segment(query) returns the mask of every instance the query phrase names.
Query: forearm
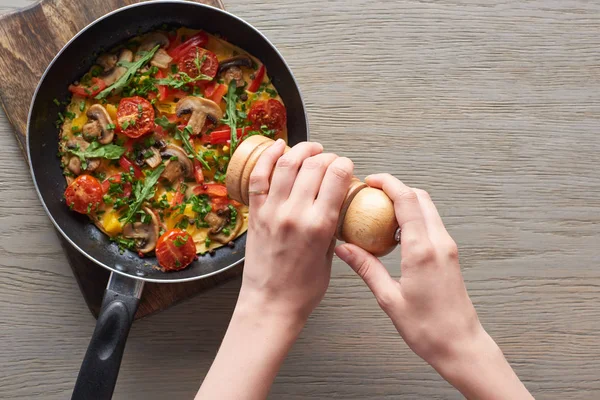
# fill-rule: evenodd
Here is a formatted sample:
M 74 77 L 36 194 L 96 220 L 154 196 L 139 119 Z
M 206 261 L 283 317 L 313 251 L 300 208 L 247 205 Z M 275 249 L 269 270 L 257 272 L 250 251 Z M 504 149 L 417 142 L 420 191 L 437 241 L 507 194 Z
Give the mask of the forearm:
M 469 400 L 528 400 L 533 398 L 517 376 L 505 358 L 502 352 L 495 342 L 482 328 L 480 334 L 470 343 L 457 350 L 449 359 L 433 363 L 434 368 L 450 383 L 455 387 Z
M 304 325 L 304 321 L 289 315 L 282 315 L 270 311 L 268 303 L 255 296 L 247 294 L 242 290 L 229 326 L 217 355 L 195 399 L 218 399 L 223 400 L 234 399 L 250 400 L 266 398 L 275 377 L 288 352 Z

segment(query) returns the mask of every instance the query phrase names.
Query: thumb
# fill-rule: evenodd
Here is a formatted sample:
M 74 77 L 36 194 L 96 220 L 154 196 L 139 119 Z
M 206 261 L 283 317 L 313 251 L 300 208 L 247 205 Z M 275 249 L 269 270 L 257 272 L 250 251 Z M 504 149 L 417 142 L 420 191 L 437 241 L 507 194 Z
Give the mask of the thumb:
M 336 247 L 335 251 L 336 255 L 350 266 L 363 280 L 375 296 L 380 306 L 385 310 L 397 302 L 401 301 L 401 296 L 399 288 L 399 283 L 391 277 L 385 267 L 376 257 L 364 250 L 354 245 L 346 243 Z

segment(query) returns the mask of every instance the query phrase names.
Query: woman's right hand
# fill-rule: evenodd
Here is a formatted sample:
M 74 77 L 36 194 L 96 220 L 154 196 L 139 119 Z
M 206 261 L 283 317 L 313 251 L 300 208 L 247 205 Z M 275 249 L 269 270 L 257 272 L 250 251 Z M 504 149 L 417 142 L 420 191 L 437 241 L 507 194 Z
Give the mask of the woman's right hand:
M 532 397 L 514 373 L 496 344 L 484 330 L 466 290 L 460 268 L 457 246 L 446 230 L 434 204 L 428 194 L 422 190 L 410 188 L 389 174 L 381 174 L 368 177 L 365 182 L 370 186 L 382 189 L 394 203 L 395 212 L 401 231 L 401 280 L 393 279 L 381 262 L 375 257 L 355 245 L 345 244 L 336 247 L 336 254 L 349 265 L 364 281 L 374 294 L 380 306 L 391 319 L 399 333 L 413 351 L 431 365 L 447 380 L 470 399 L 531 399 Z

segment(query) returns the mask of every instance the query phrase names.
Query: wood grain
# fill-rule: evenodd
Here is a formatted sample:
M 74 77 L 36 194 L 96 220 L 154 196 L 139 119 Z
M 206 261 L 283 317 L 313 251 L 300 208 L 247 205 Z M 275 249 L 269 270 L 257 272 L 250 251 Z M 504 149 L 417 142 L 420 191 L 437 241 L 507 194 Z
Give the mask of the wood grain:
M 500 345 L 517 372 L 538 399 L 600 399 L 600 267 L 600 177 L 598 173 L 600 98 L 600 3 L 583 0 L 460 0 L 419 1 L 351 0 L 268 1 L 227 0 L 227 8 L 262 30 L 284 54 L 299 82 L 308 106 L 313 137 L 330 150 L 353 158 L 357 176 L 386 171 L 430 192 L 460 248 L 465 281 L 483 324 Z M 0 134 L 0 254 L 0 333 L 0 397 L 8 399 L 63 399 L 69 396 L 94 323 L 87 311 L 51 227 L 33 191 L 24 161 L 15 157 L 15 139 Z M 460 395 L 406 348 L 363 284 L 339 260 L 335 260 L 330 289 L 294 347 L 276 381 L 270 399 L 460 399 Z M 191 399 L 216 353 L 235 303 L 239 281 L 235 281 L 133 325 L 114 399 Z M 399 253 L 383 258 L 397 276 Z M 3 1 L 1 7 L 24 4 Z M 28 246 L 22 248 L 22 234 L 27 236 Z M 3 119 L 0 129 L 10 129 Z
M 21 147 L 22 153 L 26 157 L 25 144 L 26 120 L 31 99 L 41 75 L 53 57 L 78 31 L 97 18 L 121 6 L 140 2 L 140 0 L 102 0 L 86 1 L 85 12 L 81 12 L 80 3 L 72 0 L 44 0 L 20 12 L 13 13 L 0 17 L 0 68 L 4 71 L 18 71 L 18 73 L 5 73 L 0 76 L 0 102 L 16 132 L 17 141 Z M 223 282 L 240 275 L 243 267 L 239 266 L 209 278 L 198 281 L 179 284 L 147 284 L 135 318 L 140 318 L 165 309 L 204 290 L 210 289 Z M 100 268 L 72 248 L 63 237 L 58 237 L 60 241 L 88 307 L 94 316 L 98 315 L 105 287 L 109 277 L 109 271 Z M 199 2 L 223 8 L 221 0 L 196 0 Z

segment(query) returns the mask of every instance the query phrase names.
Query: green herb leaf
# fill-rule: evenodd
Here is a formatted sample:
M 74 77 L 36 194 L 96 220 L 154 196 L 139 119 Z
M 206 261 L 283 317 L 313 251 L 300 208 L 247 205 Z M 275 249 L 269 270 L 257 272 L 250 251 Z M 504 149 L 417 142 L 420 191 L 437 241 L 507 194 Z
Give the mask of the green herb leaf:
M 119 159 L 123 155 L 125 151 L 123 147 L 113 144 L 101 145 L 97 142 L 93 142 L 85 150 L 73 149 L 67 149 L 67 151 L 71 153 L 80 158 L 82 163 L 86 162 L 86 159 L 95 158 L 103 158 L 113 160 Z
M 114 90 L 122 88 L 126 85 L 136 72 L 152 59 L 154 55 L 160 46 L 156 45 L 153 49 L 143 54 L 141 58 L 137 61 L 130 63 L 119 62 L 118 65 L 126 66 L 127 70 L 118 80 L 94 97 L 99 100 L 105 98 Z
M 171 123 L 165 115 L 163 115 L 159 118 L 155 118 L 155 123 L 160 126 L 165 130 L 170 133 L 176 128 L 177 124 L 175 123 Z
M 134 217 L 144 201 L 146 201 L 154 192 L 155 186 L 165 168 L 165 165 L 161 165 L 151 171 L 149 175 L 146 176 L 143 184 L 139 181 L 137 181 L 133 188 L 133 194 L 135 199 L 131 205 L 124 219 L 123 226 L 130 222 L 133 217 Z
M 202 154 L 198 154 L 193 147 L 190 142 L 190 136 L 192 133 L 192 127 L 188 125 L 184 129 L 183 131 L 177 129 L 176 136 L 179 136 L 182 141 L 182 143 L 187 152 L 199 161 L 206 169 L 210 170 L 210 166 L 204 158 Z
M 237 87 L 235 80 L 232 80 L 229 85 L 225 100 L 227 106 L 225 115 L 223 119 L 222 118 L 222 123 L 226 124 L 230 127 L 231 131 L 230 142 L 230 155 L 232 155 L 236 148 L 238 144 L 237 131 L 237 124 L 239 115 L 236 107 L 238 98 L 236 91 Z

